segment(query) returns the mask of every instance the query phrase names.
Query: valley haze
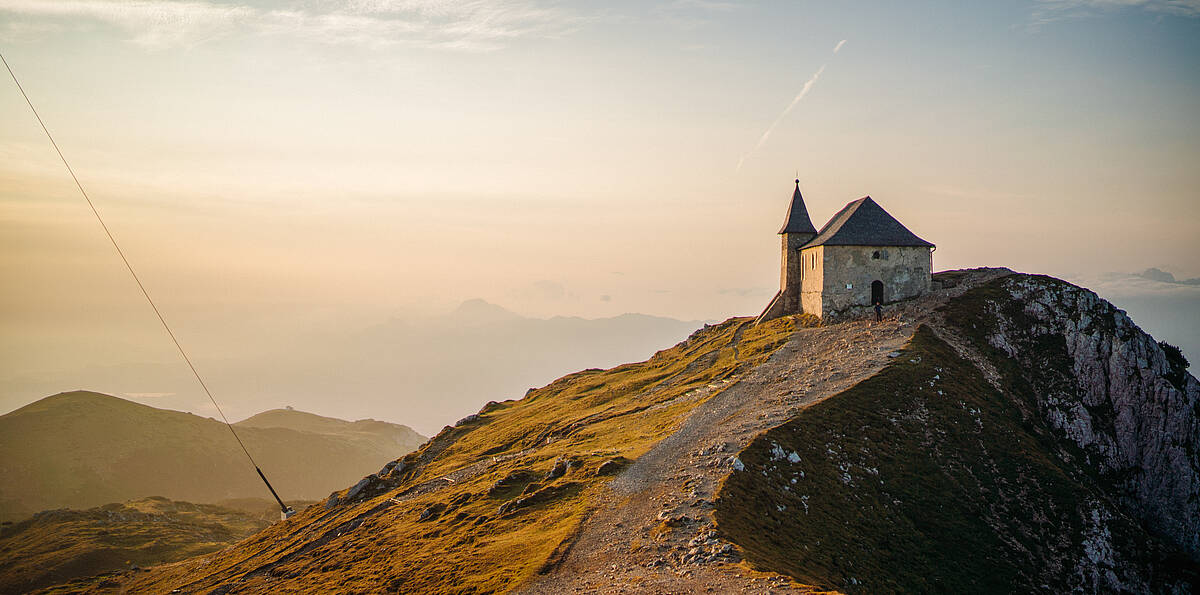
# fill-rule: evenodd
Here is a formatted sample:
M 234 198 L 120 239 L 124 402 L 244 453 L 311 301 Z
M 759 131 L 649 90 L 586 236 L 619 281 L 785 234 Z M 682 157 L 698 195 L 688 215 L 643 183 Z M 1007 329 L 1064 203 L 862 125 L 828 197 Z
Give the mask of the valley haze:
M 609 318 L 631 312 L 691 322 L 757 314 L 776 289 L 779 206 L 798 176 L 814 221 L 825 221 L 846 202 L 869 194 L 936 245 L 934 270 L 990 265 L 1053 275 L 1095 290 L 1129 312 L 1155 336 L 1200 359 L 1200 287 L 1135 276 L 1152 267 L 1184 280 L 1200 277 L 1200 118 L 1194 117 L 1200 101 L 1200 10 L 1194 2 L 1030 0 L 998 3 L 838 3 L 661 1 L 596 3 L 534 0 L 316 2 L 0 0 L 0 47 L 151 292 L 235 419 L 289 404 L 334 417 L 381 417 L 431 433 L 488 400 L 512 397 L 574 369 L 639 359 L 691 332 L 669 332 L 624 354 L 572 361 L 453 397 L 437 412 L 427 407 L 449 391 L 441 382 L 359 368 L 427 365 L 424 350 L 338 354 L 370 326 L 421 327 L 475 297 L 530 318 Z M 64 390 L 100 390 L 211 417 L 204 404 L 14 86 L 5 82 L 0 103 L 0 412 Z M 459 375 L 468 381 L 484 358 L 464 356 Z
M 704 323 L 633 314 L 597 319 L 571 317 L 527 318 L 479 299 L 466 301 L 445 315 L 403 320 L 396 319 L 355 330 L 336 329 L 271 344 L 269 351 L 230 354 L 218 359 L 198 356 L 197 364 L 219 391 L 219 404 L 232 421 L 266 409 L 290 406 L 335 417 L 384 419 L 411 426 L 428 435 L 436 434 L 441 427 L 475 411 L 487 401 L 516 398 L 567 373 L 590 367 L 607 367 L 644 358 L 685 338 Z M 129 361 L 77 369 L 25 370 L 2 379 L 4 402 L 13 406 L 68 388 L 80 387 L 116 395 L 155 407 L 180 410 L 211 417 L 219 417 L 182 363 L 168 358 L 157 362 Z
M 1200 380 L 1200 260 L 1200 0 L 1084 0 L 795 2 L 790 0 L 0 0 L 0 159 L 0 592 L 168 593 L 619 593 L 1200 592 Z

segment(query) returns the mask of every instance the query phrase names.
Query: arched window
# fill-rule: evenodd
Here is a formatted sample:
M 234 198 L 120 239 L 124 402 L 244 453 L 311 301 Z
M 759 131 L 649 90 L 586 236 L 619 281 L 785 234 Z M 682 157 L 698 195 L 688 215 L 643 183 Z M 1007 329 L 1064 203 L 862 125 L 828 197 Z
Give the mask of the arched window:
M 872 255 L 872 259 L 877 260 L 881 258 L 881 252 L 877 250 L 878 251 L 874 251 Z

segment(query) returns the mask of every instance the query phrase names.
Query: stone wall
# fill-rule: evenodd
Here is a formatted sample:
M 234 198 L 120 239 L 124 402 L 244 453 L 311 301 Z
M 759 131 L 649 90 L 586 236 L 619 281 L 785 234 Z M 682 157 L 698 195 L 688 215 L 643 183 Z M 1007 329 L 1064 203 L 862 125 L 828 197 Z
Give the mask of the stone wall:
M 799 249 L 816 235 L 811 233 L 788 233 L 781 235 L 781 250 L 780 309 L 785 314 L 796 314 L 801 313 L 801 301 L 799 289 L 801 285 L 802 274 Z
M 814 300 L 805 300 L 805 311 L 826 318 L 834 317 L 854 307 L 871 307 L 872 282 L 878 280 L 883 283 L 883 301 L 884 305 L 925 294 L 930 288 L 932 261 L 932 250 L 925 247 L 820 246 L 802 251 L 802 258 L 811 251 L 820 250 L 818 260 L 821 267 L 819 312 L 810 310 L 809 302 Z M 816 277 L 808 274 L 805 278 L 805 296 L 809 295 L 809 277 Z M 810 271 L 806 267 L 806 276 Z
M 825 247 L 820 245 L 800 251 L 800 265 L 802 273 L 801 292 L 801 311 L 820 317 L 822 316 L 822 299 L 824 284 L 824 269 Z

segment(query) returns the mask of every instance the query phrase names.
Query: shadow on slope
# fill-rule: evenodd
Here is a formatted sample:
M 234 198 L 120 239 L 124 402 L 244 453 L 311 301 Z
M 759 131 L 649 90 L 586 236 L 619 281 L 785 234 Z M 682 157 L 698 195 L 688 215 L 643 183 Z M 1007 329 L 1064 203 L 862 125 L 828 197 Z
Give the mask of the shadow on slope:
M 787 423 L 763 434 L 739 455 L 745 470 L 731 474 L 723 484 L 715 510 L 720 530 L 741 547 L 752 566 L 793 576 L 803 582 L 854 592 L 984 592 L 1098 590 L 1169 591 L 1197 585 L 1197 567 L 1176 548 L 1151 535 L 1115 501 L 1106 484 L 1084 462 L 1083 452 L 1057 441 L 1049 426 L 1029 414 L 1034 404 L 1016 402 L 991 386 L 980 372 L 925 327 L 883 372 L 832 398 L 808 408 Z

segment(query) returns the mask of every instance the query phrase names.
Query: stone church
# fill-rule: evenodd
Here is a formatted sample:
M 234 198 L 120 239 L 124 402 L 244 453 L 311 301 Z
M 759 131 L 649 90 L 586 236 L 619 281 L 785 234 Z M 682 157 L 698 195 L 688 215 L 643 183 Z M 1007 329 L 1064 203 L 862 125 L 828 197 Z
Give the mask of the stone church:
M 868 308 L 877 303 L 885 305 L 920 295 L 930 290 L 933 244 L 916 236 L 868 196 L 849 203 L 830 219 L 819 232 L 813 227 L 797 182 L 784 224 L 779 233 L 782 237 L 782 256 L 780 290 L 759 317 L 759 322 L 787 315 L 807 313 L 823 319 L 835 318 L 858 308 Z

